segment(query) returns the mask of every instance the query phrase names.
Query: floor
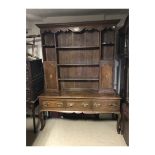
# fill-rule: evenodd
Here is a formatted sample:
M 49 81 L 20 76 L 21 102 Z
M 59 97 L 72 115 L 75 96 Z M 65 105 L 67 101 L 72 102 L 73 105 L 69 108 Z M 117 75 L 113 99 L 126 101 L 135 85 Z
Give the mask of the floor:
M 27 146 L 127 146 L 121 134 L 117 134 L 116 127 L 116 121 L 114 120 L 79 120 L 55 118 L 46 120 L 46 124 L 45 128 L 41 131 L 38 131 L 35 135 L 33 132 L 32 119 L 28 117 L 26 122 L 27 128 L 26 136 L 27 142 Z M 38 123 L 38 129 L 40 126 L 39 121 L 37 121 Z

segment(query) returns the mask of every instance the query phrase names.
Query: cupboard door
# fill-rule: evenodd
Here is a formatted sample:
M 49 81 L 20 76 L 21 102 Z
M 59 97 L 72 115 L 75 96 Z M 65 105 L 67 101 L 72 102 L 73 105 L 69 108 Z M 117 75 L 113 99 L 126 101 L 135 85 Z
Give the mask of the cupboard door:
M 45 83 L 45 87 L 46 91 L 53 92 L 58 92 L 58 85 L 57 70 L 57 66 L 55 61 L 44 61 L 43 63 L 44 69 Z
M 104 61 L 106 60 L 100 62 L 100 77 L 99 82 L 100 92 L 113 92 L 113 75 L 114 77 L 113 72 L 113 61 Z

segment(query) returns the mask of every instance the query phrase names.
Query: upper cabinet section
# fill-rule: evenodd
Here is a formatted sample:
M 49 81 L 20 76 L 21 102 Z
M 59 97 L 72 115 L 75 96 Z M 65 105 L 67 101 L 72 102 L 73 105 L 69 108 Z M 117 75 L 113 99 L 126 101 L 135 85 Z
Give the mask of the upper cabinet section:
M 113 83 L 114 75 L 114 66 L 116 37 L 115 37 L 119 20 L 109 20 L 107 21 L 100 21 L 77 23 L 55 24 L 46 24 L 36 25 L 40 28 L 42 41 L 42 48 L 44 64 L 45 80 L 46 90 L 53 92 L 58 91 L 65 91 L 94 90 L 98 90 L 101 92 L 114 93 L 113 89 L 114 81 Z

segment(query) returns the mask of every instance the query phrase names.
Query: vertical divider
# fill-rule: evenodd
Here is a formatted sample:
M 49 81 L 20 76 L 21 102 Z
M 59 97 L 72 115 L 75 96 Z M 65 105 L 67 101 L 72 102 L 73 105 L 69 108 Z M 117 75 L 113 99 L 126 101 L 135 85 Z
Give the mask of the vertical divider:
M 42 48 L 42 53 L 43 61 L 46 61 L 47 60 L 46 51 L 44 47 L 43 46 L 45 43 L 44 34 L 41 34 L 41 38 Z
M 100 55 L 99 53 L 100 59 L 101 60 L 103 56 L 102 55 L 102 31 L 99 31 L 99 49 Z
M 99 73 L 98 78 L 99 76 L 98 87 L 98 91 L 100 88 L 100 62 L 102 58 L 102 30 L 100 30 L 99 33 L 99 70 L 98 75 Z
M 57 67 L 56 65 L 57 69 L 56 73 L 57 75 L 57 77 L 58 89 L 59 87 L 58 91 L 62 90 L 61 89 L 61 86 L 59 80 L 58 80 L 60 77 L 60 71 L 58 63 L 59 65 L 59 53 L 57 48 L 58 42 L 56 35 L 56 33 L 54 33 L 54 43 L 55 49 L 56 59 L 56 63 Z

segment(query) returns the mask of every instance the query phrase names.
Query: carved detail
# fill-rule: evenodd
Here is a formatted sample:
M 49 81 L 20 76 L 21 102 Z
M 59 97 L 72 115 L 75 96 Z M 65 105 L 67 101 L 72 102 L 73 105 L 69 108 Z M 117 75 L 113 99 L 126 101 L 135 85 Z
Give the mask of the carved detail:
M 75 32 L 89 31 L 94 30 L 99 31 L 103 31 L 105 29 L 113 29 L 113 25 L 100 25 L 95 27 L 91 26 L 81 26 L 67 27 L 52 28 L 41 28 L 41 33 L 52 33 L 65 32 L 69 32 L 69 31 L 73 32 L 77 33 Z

